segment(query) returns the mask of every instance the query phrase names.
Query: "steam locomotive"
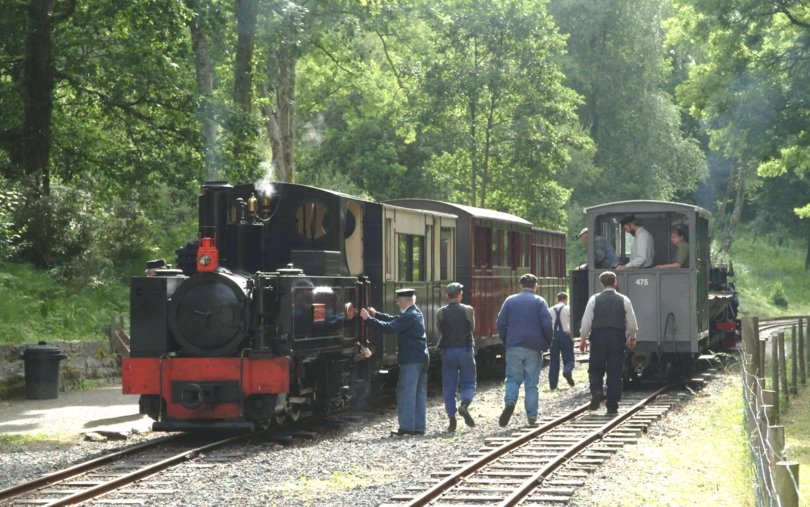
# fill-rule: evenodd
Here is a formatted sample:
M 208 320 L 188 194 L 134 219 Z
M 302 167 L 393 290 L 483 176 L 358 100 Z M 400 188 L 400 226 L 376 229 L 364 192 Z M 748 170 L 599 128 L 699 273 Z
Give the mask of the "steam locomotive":
M 153 429 L 170 431 L 203 428 L 250 429 L 297 419 L 305 412 L 324 413 L 383 389 L 396 367 L 396 338 L 367 331 L 358 314 L 360 308 L 370 306 L 395 314 L 395 290 L 404 286 L 414 288 L 425 319 L 430 352 L 436 354 L 435 314 L 448 281 L 457 281 L 465 285 L 464 302 L 476 307 L 476 350 L 481 369 L 496 362 L 503 350 L 496 326 L 497 313 L 505 296 L 518 291 L 518 278 L 527 271 L 538 275 L 540 292 L 549 302 L 565 285 L 565 234 L 534 227 L 530 222 L 503 212 L 429 200 L 407 199 L 378 203 L 331 191 L 289 183 L 231 185 L 217 180 L 203 185 L 199 199 L 199 238 L 179 250 L 176 269 L 152 269 L 150 276 L 134 277 L 131 282 L 130 355 L 122 364 L 123 393 L 140 395 L 140 411 L 154 419 Z

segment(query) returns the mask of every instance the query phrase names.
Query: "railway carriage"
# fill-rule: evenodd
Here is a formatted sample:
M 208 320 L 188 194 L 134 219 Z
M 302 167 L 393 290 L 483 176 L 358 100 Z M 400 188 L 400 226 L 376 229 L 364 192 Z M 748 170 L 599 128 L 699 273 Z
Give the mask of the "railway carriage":
M 155 276 L 134 277 L 131 284 L 131 356 L 122 362 L 123 392 L 140 395 L 140 410 L 156 420 L 155 430 L 176 430 L 217 427 L 248 428 L 298 418 L 302 412 L 325 412 L 384 387 L 396 367 L 397 337 L 368 332 L 358 315 L 359 308 L 370 306 L 396 314 L 394 291 L 402 286 L 414 287 L 425 319 L 431 353 L 436 354 L 435 311 L 443 304 L 444 288 L 451 280 L 461 281 L 467 288 L 466 297 L 477 309 L 476 345 L 480 357 L 488 363 L 502 352 L 495 321 L 501 302 L 516 289 L 518 277 L 529 270 L 539 274 L 547 299 L 564 285 L 564 234 L 535 228 L 527 221 L 506 213 L 432 201 L 406 200 L 378 203 L 331 191 L 296 184 L 278 183 L 268 190 L 250 184 L 233 186 L 222 181 L 205 183 L 199 198 L 199 239 L 178 250 L 177 269 L 158 269 Z
M 557 292 L 565 290 L 565 235 L 560 232 L 533 227 L 531 223 L 519 217 L 503 212 L 452 203 L 421 199 L 398 199 L 387 202 L 399 206 L 451 214 L 457 217 L 456 240 L 453 247 L 452 231 L 445 231 L 446 257 L 452 260 L 455 270 L 455 280 L 464 285 L 463 303 L 473 306 L 476 311 L 476 327 L 474 334 L 479 355 L 479 362 L 492 362 L 502 351 L 502 345 L 496 325 L 497 315 L 505 298 L 520 290 L 518 280 L 523 273 L 532 272 L 538 276 L 538 293 L 548 301 L 555 301 Z
M 622 262 L 628 261 L 634 237 L 623 231 L 620 221 L 624 216 L 633 215 L 653 237 L 655 254 L 653 266 L 669 263 L 674 256 L 676 247 L 670 243 L 670 231 L 677 226 L 686 232 L 689 249 L 689 267 L 669 269 L 651 268 L 632 268 L 615 271 L 620 291 L 632 300 L 639 327 L 637 347 L 628 353 L 627 372 L 630 377 L 646 375 L 675 376 L 689 376 L 699 354 L 728 344 L 729 332 L 733 338 L 736 327 L 736 307 L 732 308 L 733 291 L 710 291 L 710 279 L 717 276 L 710 263 L 709 212 L 697 206 L 679 203 L 658 201 L 624 201 L 589 207 L 584 210 L 590 236 L 587 269 L 572 272 L 573 307 L 572 312 L 572 325 L 577 332 L 588 296 L 600 291 L 599 275 L 607 269 L 597 268 L 594 263 L 594 237 L 600 236 L 606 239 Z

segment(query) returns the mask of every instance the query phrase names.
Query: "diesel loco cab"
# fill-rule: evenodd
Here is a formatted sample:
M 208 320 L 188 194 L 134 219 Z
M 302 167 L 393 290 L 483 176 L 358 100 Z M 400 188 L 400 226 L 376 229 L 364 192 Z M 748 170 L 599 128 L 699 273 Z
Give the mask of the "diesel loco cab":
M 733 345 L 736 326 L 736 296 L 733 292 L 710 290 L 710 279 L 721 274 L 710 264 L 709 212 L 695 205 L 658 201 L 625 201 L 589 207 L 584 210 L 589 233 L 587 269 L 572 271 L 572 327 L 578 337 L 581 318 L 589 296 L 600 291 L 599 275 L 608 269 L 595 264 L 597 240 L 613 249 L 622 263 L 627 262 L 635 236 L 623 231 L 621 220 L 632 214 L 653 237 L 654 257 L 652 267 L 615 270 L 619 291 L 629 297 L 632 302 L 639 327 L 636 349 L 627 353 L 626 376 L 630 378 L 655 375 L 668 378 L 689 376 L 699 355 L 708 350 Z M 688 248 L 688 264 L 679 268 L 658 268 L 654 266 L 671 263 L 677 248 L 669 239 L 674 228 L 684 233 Z

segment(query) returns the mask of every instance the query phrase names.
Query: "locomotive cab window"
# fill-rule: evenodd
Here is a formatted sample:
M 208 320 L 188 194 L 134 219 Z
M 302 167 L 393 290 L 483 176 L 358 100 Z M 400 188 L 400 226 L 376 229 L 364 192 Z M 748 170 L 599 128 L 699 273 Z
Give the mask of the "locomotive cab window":
M 298 207 L 296 214 L 296 221 L 298 233 L 305 238 L 311 240 L 316 240 L 325 236 L 331 227 L 329 210 L 323 203 L 316 201 L 307 201 Z

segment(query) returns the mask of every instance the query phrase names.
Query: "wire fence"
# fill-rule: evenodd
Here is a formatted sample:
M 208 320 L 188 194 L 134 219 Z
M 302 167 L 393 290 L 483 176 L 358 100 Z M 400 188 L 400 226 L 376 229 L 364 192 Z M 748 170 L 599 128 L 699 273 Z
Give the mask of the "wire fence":
M 810 346 L 805 346 L 805 339 L 810 331 L 807 327 L 809 317 L 790 317 L 766 320 L 755 318 L 742 318 L 742 373 L 746 428 L 751 455 L 756 475 L 757 507 L 791 507 L 799 505 L 799 463 L 788 460 L 785 451 L 785 428 L 780 423 L 780 413 L 790 405 L 792 395 L 798 394 L 798 386 L 806 384 L 806 366 L 810 361 Z

